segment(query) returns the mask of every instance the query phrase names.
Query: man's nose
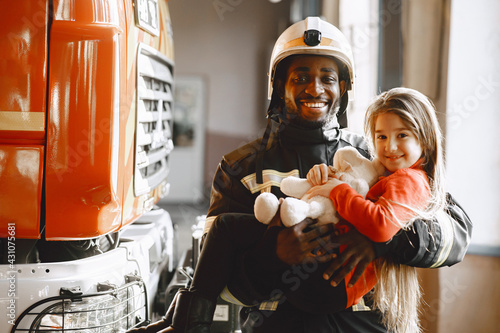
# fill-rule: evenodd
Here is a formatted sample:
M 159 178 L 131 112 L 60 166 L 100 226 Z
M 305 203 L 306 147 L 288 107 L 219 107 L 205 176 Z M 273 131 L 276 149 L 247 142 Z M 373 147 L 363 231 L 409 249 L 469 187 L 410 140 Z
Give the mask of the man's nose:
M 313 79 L 308 85 L 306 88 L 305 92 L 314 97 L 316 97 L 322 94 L 325 90 L 323 86 L 323 84 L 320 79 Z

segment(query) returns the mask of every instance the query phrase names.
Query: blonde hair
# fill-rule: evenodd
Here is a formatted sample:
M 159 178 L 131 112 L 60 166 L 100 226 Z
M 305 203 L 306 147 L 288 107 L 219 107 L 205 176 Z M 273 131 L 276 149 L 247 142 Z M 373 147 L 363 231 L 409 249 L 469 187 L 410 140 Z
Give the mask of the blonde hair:
M 431 194 L 431 199 L 425 210 L 413 209 L 415 216 L 401 227 L 411 228 L 412 223 L 417 217 L 427 220 L 434 216 L 436 212 L 444 207 L 445 203 L 444 176 L 444 162 L 442 142 L 442 136 L 434 105 L 431 100 L 421 93 L 413 89 L 398 87 L 378 95 L 368 108 L 365 118 L 365 136 L 371 139 L 369 143 L 373 153 L 375 145 L 375 126 L 377 117 L 382 114 L 391 113 L 398 115 L 411 132 L 415 135 L 423 150 L 423 162 L 422 167 L 429 179 Z M 399 264 L 388 258 L 380 258 L 375 263 L 378 280 L 373 298 L 374 304 L 383 313 L 383 322 L 391 332 L 420 332 L 418 313 L 421 295 L 416 269 L 408 266 Z

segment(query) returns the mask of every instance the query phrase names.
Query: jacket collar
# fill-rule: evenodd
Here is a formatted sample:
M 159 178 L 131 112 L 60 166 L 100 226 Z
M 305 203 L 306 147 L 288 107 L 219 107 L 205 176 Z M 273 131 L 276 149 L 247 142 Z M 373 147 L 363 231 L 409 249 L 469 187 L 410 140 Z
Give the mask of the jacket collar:
M 337 123 L 333 124 L 328 128 L 326 129 L 323 128 L 309 129 L 290 124 L 284 124 L 281 120 L 279 124 L 274 121 L 277 126 L 276 131 L 281 143 L 285 145 L 300 145 L 315 144 L 339 140 L 340 136 L 340 131 Z

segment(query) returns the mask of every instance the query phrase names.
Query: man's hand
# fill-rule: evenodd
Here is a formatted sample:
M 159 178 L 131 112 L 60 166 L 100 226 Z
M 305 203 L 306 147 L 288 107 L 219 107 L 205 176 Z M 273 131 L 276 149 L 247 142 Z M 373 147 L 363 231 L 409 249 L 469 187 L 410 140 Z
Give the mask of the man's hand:
M 276 251 L 278 258 L 283 262 L 289 265 L 300 264 L 308 257 L 312 257 L 321 262 L 329 261 L 335 257 L 335 254 L 326 252 L 326 253 L 313 254 L 312 251 L 320 247 L 329 241 L 331 235 L 330 235 L 334 228 L 332 224 L 322 225 L 315 225 L 313 220 L 308 218 L 291 227 L 281 230 L 278 235 Z
M 342 235 L 332 235 L 330 241 L 338 244 L 347 246 L 342 253 L 339 254 L 337 258 L 333 260 L 331 264 L 324 273 L 323 276 L 325 280 L 333 279 L 331 281 L 332 286 L 336 286 L 346 277 L 348 273 L 354 270 L 354 272 L 349 282 L 348 287 L 352 287 L 356 281 L 360 278 L 369 263 L 376 259 L 376 256 L 372 241 L 368 238 L 352 227 L 350 231 Z M 332 277 L 333 273 L 342 267 L 343 268 Z

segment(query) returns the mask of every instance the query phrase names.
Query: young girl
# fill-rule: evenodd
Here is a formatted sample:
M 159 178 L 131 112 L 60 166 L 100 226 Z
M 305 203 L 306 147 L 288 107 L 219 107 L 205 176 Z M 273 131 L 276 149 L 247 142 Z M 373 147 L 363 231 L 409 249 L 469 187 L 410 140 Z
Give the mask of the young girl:
M 371 140 L 373 153 L 386 169 L 386 173 L 370 190 L 365 199 L 346 184 L 328 173 L 326 165 L 315 165 L 306 176 L 312 185 L 318 185 L 310 190 L 309 196 L 322 195 L 332 200 L 339 214 L 359 231 L 375 242 L 387 242 L 402 228 L 410 228 L 413 221 L 417 218 L 427 218 L 444 206 L 445 201 L 442 144 L 442 138 L 434 106 L 428 98 L 417 91 L 406 88 L 395 88 L 379 95 L 368 108 L 365 119 L 365 136 Z M 419 332 L 418 315 L 417 311 L 420 294 L 415 268 L 396 264 L 385 258 L 375 263 L 378 281 L 375 287 L 374 304 L 384 313 L 384 322 L 390 331 L 403 332 Z

